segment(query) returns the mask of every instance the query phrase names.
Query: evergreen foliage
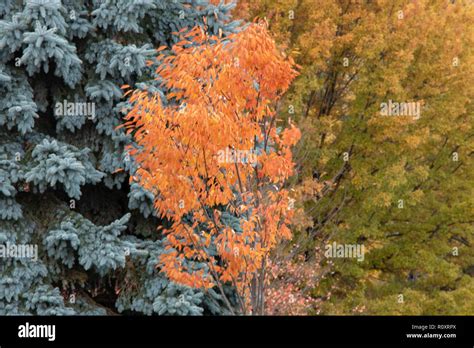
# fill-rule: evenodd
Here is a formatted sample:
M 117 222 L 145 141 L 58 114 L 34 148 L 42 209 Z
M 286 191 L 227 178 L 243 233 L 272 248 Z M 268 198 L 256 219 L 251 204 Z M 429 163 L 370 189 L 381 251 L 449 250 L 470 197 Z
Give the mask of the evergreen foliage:
M 172 283 L 156 267 L 159 255 L 164 252 L 161 235 L 155 229 L 164 222 L 156 218 L 153 207 L 153 194 L 136 184 L 129 186 L 128 179 L 138 169 L 125 149 L 133 140 L 121 129 L 116 129 L 129 105 L 123 101 L 120 87 L 124 84 L 156 90 L 160 89 L 153 70 L 146 63 L 157 55 L 155 49 L 161 46 L 170 47 L 178 39 L 174 32 L 206 23 L 213 34 L 234 32 L 239 23 L 230 21 L 231 4 L 212 4 L 205 0 L 27 0 L 23 2 L 8 0 L 0 2 L 0 244 L 5 245 L 38 245 L 38 258 L 0 258 L 0 315 L 30 314 L 47 315 L 80 315 L 126 313 L 194 315 L 226 313 L 219 295 L 212 290 L 204 292 Z

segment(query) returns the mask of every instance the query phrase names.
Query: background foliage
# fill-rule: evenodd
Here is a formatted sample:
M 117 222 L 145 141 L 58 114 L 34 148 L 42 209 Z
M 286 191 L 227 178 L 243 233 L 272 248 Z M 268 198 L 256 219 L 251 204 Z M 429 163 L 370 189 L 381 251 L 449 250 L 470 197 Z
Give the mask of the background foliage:
M 305 291 L 318 301 L 309 313 L 350 314 L 472 314 L 474 309 L 473 198 L 473 71 L 474 8 L 469 1 L 429 1 L 264 0 L 240 2 L 237 14 L 245 18 L 265 17 L 276 39 L 302 67 L 301 74 L 288 93 L 281 117 L 297 119 L 303 136 L 295 155 L 300 169 L 294 184 L 307 215 L 301 218 L 295 242 L 303 253 L 318 266 L 313 280 L 318 284 Z M 363 244 L 366 248 L 365 260 L 361 262 L 351 259 L 328 259 L 321 257 L 326 244 L 334 241 L 343 244 Z M 380 116 L 380 104 L 389 101 L 421 101 L 421 118 Z M 329 189 L 314 187 L 315 183 L 330 185 Z

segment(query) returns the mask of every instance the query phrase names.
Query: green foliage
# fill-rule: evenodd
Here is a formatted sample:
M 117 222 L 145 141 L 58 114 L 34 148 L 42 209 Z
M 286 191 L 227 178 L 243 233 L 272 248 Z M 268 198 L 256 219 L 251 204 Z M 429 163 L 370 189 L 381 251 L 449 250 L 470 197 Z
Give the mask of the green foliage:
M 472 299 L 474 254 L 472 248 L 474 231 L 473 158 L 474 140 L 472 136 L 474 59 L 472 22 L 474 18 L 473 7 L 461 1 L 360 1 L 268 0 L 255 4 L 248 2 L 248 17 L 266 17 L 276 38 L 301 65 L 301 73 L 281 108 L 281 116 L 298 120 L 303 136 L 296 153 L 300 170 L 294 180 L 295 190 L 301 192 L 299 206 L 305 209 L 310 221 L 302 221 L 296 226 L 303 250 L 310 254 L 322 254 L 326 245 L 334 241 L 343 244 L 360 244 L 365 246 L 365 260 L 358 263 L 354 258 L 324 259 L 321 264 L 325 278 L 314 293 L 326 300 L 321 313 L 414 314 L 473 314 L 471 302 L 459 300 L 461 294 Z M 420 116 L 382 116 L 382 105 L 391 101 L 420 102 Z M 308 194 L 311 182 L 329 186 Z M 400 294 L 404 294 L 404 304 L 396 302 Z

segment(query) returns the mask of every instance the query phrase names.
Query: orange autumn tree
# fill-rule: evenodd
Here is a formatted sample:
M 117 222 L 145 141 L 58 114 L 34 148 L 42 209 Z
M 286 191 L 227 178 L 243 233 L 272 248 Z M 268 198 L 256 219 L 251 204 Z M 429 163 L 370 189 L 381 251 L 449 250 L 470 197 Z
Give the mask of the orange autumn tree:
M 280 241 L 290 239 L 291 232 L 288 226 L 293 215 L 292 198 L 284 185 L 287 178 L 292 175 L 294 166 L 291 149 L 300 138 L 300 131 L 289 122 L 285 128 L 276 118 L 278 102 L 296 75 L 293 61 L 285 58 L 277 49 L 266 28 L 266 23 L 254 23 L 227 37 L 210 36 L 200 28 L 178 33 L 183 39 L 172 48 L 171 56 L 158 55 L 160 63 L 156 71 L 162 81 L 162 87 L 169 92 L 165 101 L 156 93 L 141 90 L 129 91 L 132 108 L 127 115 L 125 124 L 133 134 L 137 145 L 131 152 L 140 168 L 132 179 L 156 195 L 154 205 L 159 216 L 170 221 L 170 227 L 164 230 L 167 253 L 161 254 L 160 267 L 173 282 L 193 287 L 218 289 L 230 312 L 234 314 L 264 314 L 264 297 L 270 253 Z M 223 289 L 230 284 L 236 293 L 237 303 L 233 305 Z M 199 269 L 193 266 L 198 262 L 207 266 Z M 238 221 L 237 225 L 229 223 L 229 216 Z

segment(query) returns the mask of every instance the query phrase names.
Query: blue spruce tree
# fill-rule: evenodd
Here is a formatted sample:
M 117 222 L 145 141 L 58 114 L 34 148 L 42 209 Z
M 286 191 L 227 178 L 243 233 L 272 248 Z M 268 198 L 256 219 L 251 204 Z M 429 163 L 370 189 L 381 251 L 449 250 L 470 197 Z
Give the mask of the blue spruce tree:
M 1 0 L 0 8 L 0 315 L 79 315 L 129 313 L 179 315 L 226 314 L 227 310 L 217 292 L 211 290 L 204 292 L 170 283 L 157 269 L 158 257 L 163 251 L 163 237 L 156 230 L 156 226 L 167 223 L 154 216 L 153 195 L 136 184 L 129 185 L 129 177 L 137 169 L 126 149 L 133 139 L 118 127 L 129 106 L 122 97 L 120 86 L 126 84 L 164 94 L 147 60 L 155 60 L 157 46 L 171 46 L 178 38 L 174 33 L 184 28 L 207 23 L 207 29 L 214 34 L 234 32 L 239 24 L 230 20 L 231 3 L 214 5 L 204 0 Z

